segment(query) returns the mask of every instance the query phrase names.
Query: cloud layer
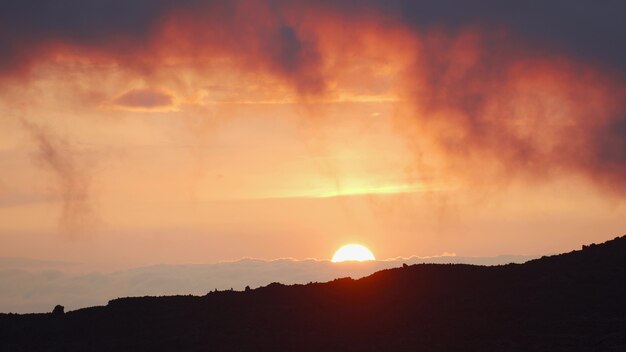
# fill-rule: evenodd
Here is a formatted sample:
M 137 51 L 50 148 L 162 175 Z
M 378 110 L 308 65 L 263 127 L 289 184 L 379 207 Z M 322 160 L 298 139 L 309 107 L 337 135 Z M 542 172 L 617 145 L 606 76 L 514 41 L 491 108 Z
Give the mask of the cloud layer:
M 221 290 L 233 289 L 242 291 L 247 285 L 253 288 L 267 285 L 273 282 L 280 282 L 286 284 L 304 284 L 310 282 L 325 282 L 340 277 L 360 278 L 384 269 L 403 266 L 401 264 L 436 263 L 467 263 L 481 265 L 495 265 L 514 262 L 518 264 L 535 258 L 525 256 L 469 257 L 441 256 L 443 257 L 416 257 L 386 261 L 333 263 L 328 261 L 283 259 L 270 261 L 247 259 L 240 261 L 198 265 L 160 265 L 110 273 L 72 274 L 64 273 L 64 269 L 71 268 L 72 263 L 61 263 L 34 261 L 16 258 L 0 258 L 0 287 L 2 291 L 0 298 L 0 312 L 47 312 L 57 304 L 61 304 L 70 309 L 106 304 L 111 299 L 130 296 L 190 294 L 201 295 L 216 289 Z
M 73 60 L 114 64 L 148 78 L 166 66 L 206 67 L 211 62 L 226 60 L 242 71 L 273 75 L 295 90 L 305 103 L 324 97 L 341 88 L 341 76 L 355 64 L 355 58 L 372 54 L 367 44 L 375 41 L 385 64 L 400 67 L 403 74 L 394 94 L 408 105 L 403 123 L 416 155 L 417 168 L 438 176 L 451 173 L 474 184 L 514 178 L 540 180 L 562 174 L 579 174 L 610 193 L 624 194 L 626 190 L 626 84 L 626 49 L 622 44 L 626 26 L 621 16 L 625 11 L 623 2 L 549 1 L 536 6 L 517 2 L 448 0 L 436 3 L 408 1 L 347 1 L 329 2 L 169 0 L 147 1 L 26 1 L 2 1 L 0 7 L 0 71 L 4 77 L 24 77 L 37 63 Z M 117 104 L 135 107 L 158 107 L 171 104 L 171 97 L 163 93 L 144 90 L 126 92 L 117 99 Z
M 120 58 L 130 56 L 155 44 L 155 36 L 160 35 L 171 20 L 187 22 L 176 22 L 185 39 L 210 45 L 220 44 L 225 49 L 252 53 L 259 48 L 276 68 L 288 72 L 304 74 L 300 69 L 308 65 L 314 66 L 319 59 L 314 36 L 299 30 L 308 20 L 320 23 L 331 20 L 340 20 L 348 26 L 364 21 L 380 21 L 385 25 L 404 25 L 418 33 L 437 27 L 458 31 L 470 26 L 479 26 L 505 29 L 526 42 L 567 52 L 571 56 L 609 64 L 623 72 L 626 67 L 626 48 L 621 44 L 626 27 L 622 18 L 626 5 L 621 1 L 608 1 L 598 4 L 592 1 L 580 0 L 573 1 L 551 0 L 538 5 L 509 1 L 480 0 L 469 3 L 458 0 L 446 0 L 435 3 L 420 1 L 395 0 L 382 3 L 378 1 L 305 1 L 294 3 L 289 1 L 135 0 L 128 1 L 68 0 L 51 3 L 43 0 L 31 0 L 17 1 L 5 0 L 0 3 L 2 29 L 0 62 L 4 69 L 31 63 L 53 45 L 60 44 L 97 51 L 106 51 Z M 201 53 L 204 49 L 199 45 L 197 49 Z

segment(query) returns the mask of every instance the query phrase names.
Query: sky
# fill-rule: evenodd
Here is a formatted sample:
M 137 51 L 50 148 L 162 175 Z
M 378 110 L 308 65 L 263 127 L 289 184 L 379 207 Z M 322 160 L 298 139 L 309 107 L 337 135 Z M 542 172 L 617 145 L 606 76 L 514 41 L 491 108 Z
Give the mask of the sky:
M 0 257 L 83 263 L 94 271 L 111 271 L 158 264 L 199 264 L 250 258 L 328 259 L 345 243 L 362 243 L 380 259 L 448 254 L 464 256 L 539 255 L 567 251 L 626 233 L 626 29 L 624 1 L 549 0 L 538 4 L 515 1 L 357 1 L 61 0 L 0 0 Z

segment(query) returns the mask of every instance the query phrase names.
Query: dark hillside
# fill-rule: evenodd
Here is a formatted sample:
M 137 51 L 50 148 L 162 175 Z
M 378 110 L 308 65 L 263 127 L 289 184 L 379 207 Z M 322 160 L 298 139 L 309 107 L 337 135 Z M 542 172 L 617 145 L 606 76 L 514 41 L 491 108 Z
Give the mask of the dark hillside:
M 186 296 L 113 299 L 107 306 L 82 309 L 64 314 L 0 315 L 0 351 L 213 351 L 389 351 L 393 350 L 448 351 L 626 351 L 626 236 L 602 244 L 587 246 L 582 250 L 539 259 L 523 264 L 488 267 L 465 265 L 426 264 L 381 271 L 360 280 L 340 279 L 328 283 L 287 286 L 276 284 L 244 292 L 212 292 L 203 297 Z

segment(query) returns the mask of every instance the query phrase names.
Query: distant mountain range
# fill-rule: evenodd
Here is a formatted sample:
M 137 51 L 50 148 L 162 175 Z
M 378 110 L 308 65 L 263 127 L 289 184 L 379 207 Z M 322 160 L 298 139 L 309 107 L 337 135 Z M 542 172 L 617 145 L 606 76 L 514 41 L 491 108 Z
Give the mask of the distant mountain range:
M 216 291 L 203 296 L 142 297 L 114 299 L 106 305 L 63 313 L 59 306 L 53 314 L 0 314 L 0 351 L 626 351 L 626 237 L 620 237 L 598 245 L 584 246 L 582 250 L 533 260 L 523 264 L 484 266 L 461 264 L 418 264 L 383 270 L 359 280 L 339 279 L 330 282 L 288 286 L 276 283 L 256 289 Z

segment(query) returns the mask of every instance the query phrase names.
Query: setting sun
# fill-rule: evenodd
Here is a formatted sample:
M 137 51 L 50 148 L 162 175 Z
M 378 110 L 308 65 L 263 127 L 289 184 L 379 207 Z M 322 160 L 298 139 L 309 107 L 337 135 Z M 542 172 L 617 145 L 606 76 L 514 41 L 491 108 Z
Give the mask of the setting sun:
M 367 247 L 357 244 L 349 244 L 344 246 L 337 250 L 332 258 L 332 262 L 357 261 L 365 261 L 376 260 L 373 254 Z

